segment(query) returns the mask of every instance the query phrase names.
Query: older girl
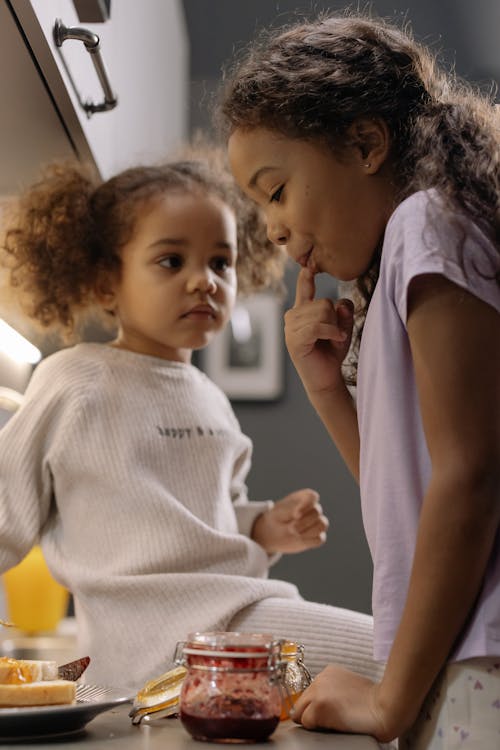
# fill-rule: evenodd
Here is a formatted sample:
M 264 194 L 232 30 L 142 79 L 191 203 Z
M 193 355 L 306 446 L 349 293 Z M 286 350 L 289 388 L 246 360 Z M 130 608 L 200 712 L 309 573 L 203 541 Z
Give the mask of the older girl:
M 300 266 L 294 307 L 285 314 L 287 347 L 311 401 L 360 485 L 364 523 L 374 562 L 373 607 L 375 626 L 375 657 L 388 662 L 381 682 L 375 682 L 330 665 L 298 701 L 296 718 L 305 726 L 369 733 L 384 741 L 400 735 L 402 748 L 496 747 L 500 740 L 500 478 L 500 298 L 499 117 L 493 105 L 439 70 L 433 56 L 405 33 L 381 21 L 348 15 L 327 17 L 278 32 L 255 47 L 228 80 L 222 105 L 233 171 L 242 189 L 265 211 L 270 240 L 283 246 Z M 356 315 L 350 300 L 315 299 L 315 274 L 322 272 L 356 284 Z M 357 371 L 356 404 L 346 384 Z

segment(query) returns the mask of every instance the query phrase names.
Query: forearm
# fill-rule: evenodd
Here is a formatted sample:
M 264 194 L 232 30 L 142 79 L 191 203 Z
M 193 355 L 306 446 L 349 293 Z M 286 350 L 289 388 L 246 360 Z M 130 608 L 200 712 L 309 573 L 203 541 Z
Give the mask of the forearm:
M 497 489 L 492 481 L 488 486 L 472 486 L 458 477 L 454 482 L 433 480 L 425 499 L 420 521 L 413 566 L 405 608 L 383 679 L 379 688 L 379 699 L 385 715 L 395 722 L 393 730 L 397 735 L 413 722 L 426 694 L 446 660 L 465 623 L 480 589 L 494 540 L 499 518 Z
M 330 436 L 355 479 L 359 482 L 359 462 L 360 442 L 356 408 L 354 401 L 346 386 L 343 384 L 333 392 L 321 392 L 313 394 L 308 393 L 308 397 L 324 424 Z

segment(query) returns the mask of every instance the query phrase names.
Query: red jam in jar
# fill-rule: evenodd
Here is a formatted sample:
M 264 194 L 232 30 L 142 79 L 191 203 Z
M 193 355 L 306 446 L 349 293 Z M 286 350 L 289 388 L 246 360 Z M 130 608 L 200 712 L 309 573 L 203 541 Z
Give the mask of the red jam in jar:
M 182 687 L 180 697 L 180 718 L 184 727 L 195 739 L 216 742 L 259 742 L 267 739 L 278 725 L 282 707 L 280 643 L 268 634 L 260 634 L 224 632 L 190 634 L 186 642 L 178 644 L 175 661 L 188 669 Z

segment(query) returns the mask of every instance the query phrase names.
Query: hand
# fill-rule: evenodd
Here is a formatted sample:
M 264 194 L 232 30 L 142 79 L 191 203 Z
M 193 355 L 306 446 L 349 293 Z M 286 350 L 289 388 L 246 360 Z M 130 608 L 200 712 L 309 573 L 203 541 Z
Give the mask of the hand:
M 383 709 L 378 703 L 378 684 L 363 676 L 336 665 L 329 665 L 318 675 L 295 703 L 292 716 L 293 720 L 308 729 L 327 729 L 341 732 L 373 735 L 379 742 L 389 742 L 397 736 L 398 732 L 391 727 Z
M 341 365 L 349 350 L 353 326 L 353 303 L 349 300 L 341 300 L 334 302 L 328 299 L 314 299 L 315 291 L 314 276 L 306 266 L 298 274 L 294 306 L 285 313 L 285 338 L 288 351 L 296 369 L 310 397 L 318 392 L 335 390 L 343 381 L 341 370 Z
M 263 547 L 269 554 L 278 552 L 289 553 L 295 553 L 320 546 L 326 541 L 326 534 L 329 524 L 328 519 L 323 515 L 318 493 L 310 489 L 300 489 L 277 501 L 271 509 L 257 517 L 252 530 L 252 538 Z

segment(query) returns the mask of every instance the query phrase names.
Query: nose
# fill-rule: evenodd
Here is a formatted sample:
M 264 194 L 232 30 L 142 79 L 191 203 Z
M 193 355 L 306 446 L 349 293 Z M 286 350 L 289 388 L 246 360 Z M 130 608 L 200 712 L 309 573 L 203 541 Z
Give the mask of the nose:
M 268 221 L 267 228 L 267 234 L 268 238 L 273 244 L 278 245 L 287 245 L 289 238 L 289 232 L 281 223 Z
M 206 295 L 213 295 L 217 290 L 217 284 L 214 273 L 209 268 L 204 270 L 200 270 L 191 274 L 187 283 L 188 293 L 200 292 Z

